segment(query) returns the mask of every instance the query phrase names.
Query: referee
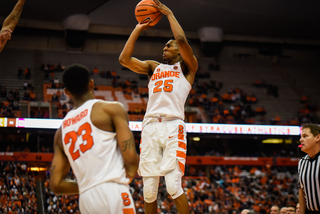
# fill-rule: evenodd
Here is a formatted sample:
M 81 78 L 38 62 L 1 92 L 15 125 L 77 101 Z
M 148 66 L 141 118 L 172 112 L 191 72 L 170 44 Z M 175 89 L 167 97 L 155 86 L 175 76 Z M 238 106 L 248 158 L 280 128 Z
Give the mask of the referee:
M 320 125 L 314 124 L 308 124 L 302 126 L 301 139 L 300 137 L 301 146 L 301 150 L 307 154 L 301 158 L 298 165 L 299 183 L 299 196 L 300 212 L 301 214 L 316 213 L 320 213 L 320 155 Z

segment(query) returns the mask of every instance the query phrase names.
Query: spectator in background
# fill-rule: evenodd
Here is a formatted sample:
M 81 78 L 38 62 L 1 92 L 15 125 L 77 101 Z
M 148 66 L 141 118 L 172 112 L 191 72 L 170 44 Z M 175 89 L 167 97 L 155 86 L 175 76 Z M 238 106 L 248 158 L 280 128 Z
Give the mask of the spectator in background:
M 63 92 L 65 91 L 62 91 L 60 97 L 60 101 L 66 101 L 67 97 L 65 93 Z
M 40 107 L 39 107 L 36 112 L 36 113 L 35 117 L 38 118 L 43 118 L 43 112 Z
M 30 97 L 30 101 L 35 101 L 36 99 L 36 95 L 34 91 L 32 89 L 29 94 Z
M 60 62 L 59 62 L 56 68 L 56 71 L 63 71 L 64 70 L 63 67 Z
M 287 210 L 287 207 L 282 207 L 280 210 L 279 214 L 286 214 Z
M 29 67 L 26 67 L 24 71 L 26 81 L 27 80 L 29 80 L 31 75 L 31 71 Z
M 52 102 L 59 102 L 59 98 L 56 94 L 55 92 L 52 97 Z
M 25 91 L 24 94 L 23 100 L 25 101 L 29 101 L 30 97 L 30 95 L 29 91 Z
M 25 91 L 26 90 L 28 89 L 28 82 L 24 82 L 23 86 Z
M 98 76 L 99 72 L 99 70 L 96 66 L 93 70 L 93 74 L 94 76 Z
M 277 205 L 273 205 L 275 206 L 272 206 L 270 210 L 270 214 L 279 214 L 279 207 Z
M 59 86 L 60 83 L 59 78 L 54 78 L 54 85 L 55 83 L 56 87 L 60 87 Z
M 16 100 L 14 100 L 12 105 L 14 106 L 12 107 L 14 111 L 15 110 L 19 110 L 19 102 Z
M 56 69 L 54 64 L 50 64 L 49 67 L 49 71 L 54 72 Z
M 47 111 L 46 109 L 43 113 L 43 118 L 49 118 L 50 117 L 48 109 Z
M 49 72 L 50 74 L 48 67 L 48 66 L 43 64 L 44 78 L 44 80 L 49 80 Z
M 51 80 L 53 81 L 54 80 L 55 72 L 49 69 L 50 75 Z
M 117 73 L 114 69 L 111 73 L 111 75 L 113 79 L 116 78 L 117 78 Z
M 296 214 L 300 214 L 300 205 L 301 204 L 297 203 L 296 208 Z
M 61 92 L 59 88 L 57 92 L 56 93 L 56 94 L 58 98 L 58 100 L 60 100 Z
M 11 13 L 7 16 L 2 25 L 2 28 L 0 32 L 0 52 L 2 51 L 7 41 L 11 39 L 11 34 L 15 28 L 20 18 L 25 1 L 26 0 L 19 0 L 16 4 Z
M 20 94 L 18 89 L 15 89 L 14 93 L 13 94 L 15 100 L 19 101 L 20 99 Z
M 302 95 L 300 99 L 300 103 L 302 104 L 306 104 L 308 101 L 308 97 L 306 95 Z
M 287 209 L 286 214 L 295 214 L 296 210 L 294 205 L 287 205 Z
M 241 211 L 241 214 L 248 214 L 250 211 L 251 210 L 245 209 Z
M 22 79 L 23 75 L 23 69 L 20 67 L 19 66 L 18 73 L 18 78 L 21 79 Z
M 7 96 L 7 92 L 5 88 L 4 87 L 1 91 L 1 97 L 6 97 Z
M 56 88 L 56 85 L 53 78 L 51 80 L 51 88 Z
M 27 90 L 32 90 L 33 89 L 32 85 L 30 81 L 28 81 L 27 86 Z

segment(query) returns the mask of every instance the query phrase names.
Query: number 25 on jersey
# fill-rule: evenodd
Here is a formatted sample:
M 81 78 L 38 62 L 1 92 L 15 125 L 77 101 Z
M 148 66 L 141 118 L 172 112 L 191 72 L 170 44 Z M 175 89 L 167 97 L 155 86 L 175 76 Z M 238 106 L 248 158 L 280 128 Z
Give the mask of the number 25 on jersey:
M 171 92 L 173 89 L 173 80 L 171 79 L 167 80 L 160 80 L 156 82 L 155 81 L 155 86 L 153 90 L 153 93 L 161 92 L 162 90 L 166 92 Z
M 78 150 L 74 151 L 75 147 L 75 144 L 78 139 L 78 137 L 82 137 L 83 143 L 79 145 L 79 149 L 80 149 L 82 153 L 85 153 L 86 151 L 91 149 L 94 144 L 93 140 L 92 135 L 91 136 L 92 131 L 91 127 L 89 123 L 84 123 L 84 124 L 80 126 L 77 132 L 73 131 L 66 133 L 64 140 L 65 145 L 71 143 L 71 145 L 69 149 L 70 154 L 73 160 L 74 161 L 80 157 L 80 151 Z

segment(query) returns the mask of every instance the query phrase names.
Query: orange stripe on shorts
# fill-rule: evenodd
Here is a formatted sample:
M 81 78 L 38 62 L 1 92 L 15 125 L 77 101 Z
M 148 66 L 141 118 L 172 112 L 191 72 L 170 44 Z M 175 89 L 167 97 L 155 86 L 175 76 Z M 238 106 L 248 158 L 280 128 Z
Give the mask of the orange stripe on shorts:
M 182 134 L 178 134 L 178 139 L 180 140 L 184 140 L 184 135 Z
M 182 157 L 180 158 L 186 159 L 186 153 L 185 153 L 181 151 L 177 151 L 176 153 L 177 157 Z
M 183 149 L 186 150 L 186 143 L 182 142 L 183 141 L 178 141 L 178 146 Z
M 123 214 L 135 214 L 134 208 L 125 209 L 124 207 L 123 212 Z
M 179 161 L 178 160 L 179 166 L 180 168 L 184 175 L 185 165 L 184 164 Z

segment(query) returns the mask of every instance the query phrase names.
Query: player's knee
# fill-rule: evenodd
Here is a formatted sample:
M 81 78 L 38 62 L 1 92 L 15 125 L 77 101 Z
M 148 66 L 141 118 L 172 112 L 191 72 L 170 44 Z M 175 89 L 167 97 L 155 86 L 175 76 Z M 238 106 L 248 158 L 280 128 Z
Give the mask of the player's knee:
M 180 184 L 180 186 L 179 186 L 174 183 L 167 185 L 167 191 L 171 196 L 174 200 L 175 199 L 182 195 L 184 192 Z
M 166 176 L 166 183 L 167 191 L 171 196 L 174 200 L 175 199 L 182 195 L 184 192 L 181 185 L 181 177 L 177 176 L 172 176 L 174 177 L 168 176 Z
M 176 182 L 173 181 L 171 180 L 167 182 L 166 183 L 167 192 L 172 196 L 174 196 L 177 192 L 178 187 L 177 186 Z
M 146 177 L 148 178 L 143 178 L 143 184 L 144 182 L 143 189 L 144 199 L 147 203 L 151 203 L 155 201 L 157 198 L 158 190 L 158 186 L 159 180 L 157 178 L 151 177 Z

